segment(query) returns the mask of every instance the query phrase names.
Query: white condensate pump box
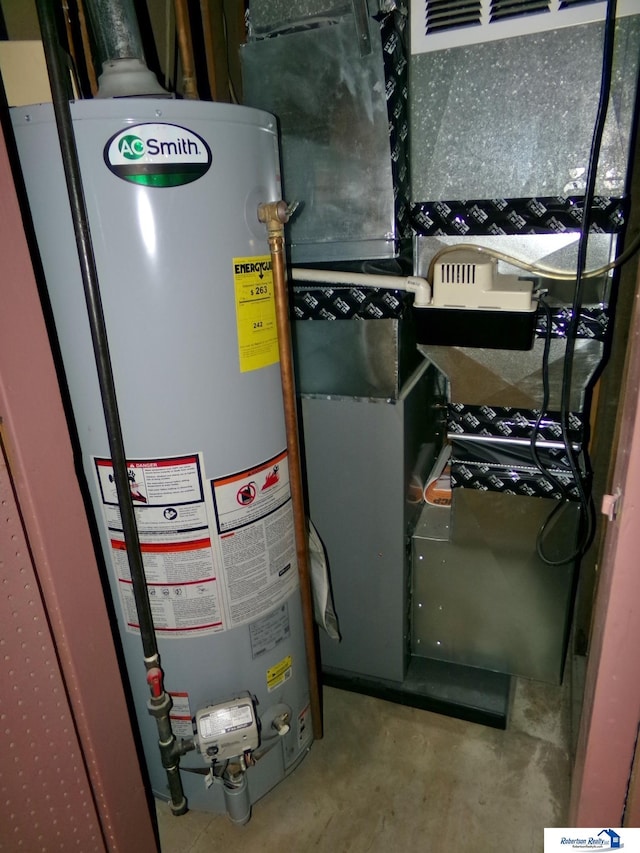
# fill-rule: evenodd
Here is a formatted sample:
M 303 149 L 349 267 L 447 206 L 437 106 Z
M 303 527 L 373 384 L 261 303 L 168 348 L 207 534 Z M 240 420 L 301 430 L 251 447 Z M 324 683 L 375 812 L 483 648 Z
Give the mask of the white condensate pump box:
M 460 249 L 447 255 L 433 264 L 431 304 L 423 306 L 414 303 L 417 339 L 420 344 L 520 350 L 530 350 L 533 345 L 536 327 L 537 305 L 533 297 L 533 281 L 521 279 L 514 275 L 498 274 L 498 262 L 493 258 L 480 257 L 478 252 Z
M 455 260 L 437 263 L 434 270 L 433 291 L 433 307 L 439 307 L 518 311 L 530 311 L 532 307 L 532 282 L 523 280 L 514 275 L 498 275 L 497 270 L 497 261 L 489 259 L 478 262 L 477 255 L 462 252 L 455 255 Z

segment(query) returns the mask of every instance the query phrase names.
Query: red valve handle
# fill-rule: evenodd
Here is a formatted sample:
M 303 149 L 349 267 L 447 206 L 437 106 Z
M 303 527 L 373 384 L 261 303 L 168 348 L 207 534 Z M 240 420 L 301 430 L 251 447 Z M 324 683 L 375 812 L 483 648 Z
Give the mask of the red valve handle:
M 151 691 L 152 698 L 159 698 L 163 692 L 163 675 L 162 670 L 158 667 L 150 668 L 147 673 L 146 679 Z

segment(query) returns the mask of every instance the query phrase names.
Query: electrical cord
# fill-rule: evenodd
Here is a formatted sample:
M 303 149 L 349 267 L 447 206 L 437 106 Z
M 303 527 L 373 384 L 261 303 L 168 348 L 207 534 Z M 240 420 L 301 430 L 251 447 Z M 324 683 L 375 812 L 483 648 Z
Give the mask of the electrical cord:
M 569 430 L 573 366 L 577 333 L 585 279 L 595 274 L 586 271 L 586 261 L 590 224 L 590 213 L 594 197 L 598 165 L 611 88 L 615 30 L 616 0 L 607 0 L 603 44 L 601 81 L 597 112 L 591 141 L 583 210 L 575 274 L 575 284 L 570 321 L 567 329 L 561 391 L 560 421 L 564 446 L 579 500 L 580 514 L 577 545 L 572 554 L 556 560 L 550 560 L 544 552 L 543 541 L 552 521 L 569 501 L 568 495 L 556 505 L 539 530 L 536 543 L 537 554 L 546 565 L 557 566 L 566 564 L 583 555 L 591 543 L 595 529 L 595 514 L 591 491 L 586 489 L 578 459 L 570 441 Z M 550 336 L 551 314 L 541 299 L 547 318 L 547 332 L 545 340 L 545 348 L 547 365 L 543 367 L 543 393 L 547 398 L 533 431 L 532 448 L 535 444 L 545 408 L 548 404 L 548 355 Z M 623 255 L 630 257 L 637 248 L 632 246 L 607 268 L 621 265 Z M 536 450 L 533 455 L 537 465 L 544 473 L 549 474 L 541 465 Z M 596 273 L 602 274 L 604 267 Z
M 567 343 L 563 367 L 561 406 L 561 424 L 564 443 L 580 501 L 581 517 L 584 527 L 578 553 L 583 555 L 590 545 L 594 533 L 592 496 L 590 487 L 587 494 L 578 461 L 571 445 L 568 433 L 568 422 L 570 410 L 573 365 L 578 326 L 581 308 L 590 224 L 590 214 L 594 197 L 598 166 L 611 89 L 616 17 L 616 0 L 607 0 L 603 45 L 601 82 L 597 113 L 590 150 L 576 269 L 576 283 L 571 318 L 567 331 Z
M 537 442 L 542 422 L 548 412 L 550 392 L 549 375 L 549 359 L 552 336 L 552 321 L 551 308 L 541 294 L 536 298 L 546 317 L 545 339 L 542 362 L 542 375 L 543 395 L 539 413 L 533 428 L 530 440 L 531 455 L 537 467 L 556 487 L 562 496 L 540 527 L 536 539 L 536 551 L 541 561 L 550 566 L 559 566 L 567 564 L 580 557 L 588 546 L 592 536 L 593 511 L 591 511 L 592 502 L 587 495 L 585 505 L 580 501 L 580 522 L 585 534 L 579 538 L 576 548 L 570 553 L 559 559 L 551 559 L 545 552 L 544 541 L 553 522 L 562 510 L 575 502 L 570 499 L 565 484 L 544 464 L 539 456 Z
M 549 360 L 552 335 L 552 318 L 550 306 L 542 296 L 538 296 L 538 302 L 546 317 L 546 324 L 545 337 L 542 361 L 542 376 L 543 396 L 538 416 L 534 425 L 530 439 L 530 448 L 532 457 L 538 469 L 547 475 L 563 497 L 567 496 L 564 484 L 542 463 L 538 453 L 537 440 L 541 424 L 548 411 L 550 393 L 549 372 Z
M 493 248 L 471 244 L 455 244 L 443 247 L 431 259 L 426 278 L 432 284 L 436 265 L 445 254 L 463 251 L 473 251 L 547 278 L 566 281 L 575 281 L 570 319 L 566 334 L 566 347 L 563 365 L 560 408 L 560 422 L 563 443 L 578 499 L 579 521 L 576 546 L 570 554 L 558 559 L 550 559 L 544 550 L 544 541 L 553 521 L 564 508 L 573 503 L 566 486 L 548 469 L 539 456 L 537 442 L 542 422 L 547 413 L 549 401 L 549 357 L 552 333 L 552 316 L 548 303 L 540 296 L 538 301 L 546 316 L 546 329 L 542 368 L 543 400 L 530 440 L 532 458 L 542 474 L 549 478 L 560 492 L 561 497 L 539 529 L 536 540 L 536 550 L 541 561 L 550 566 L 565 565 L 584 555 L 591 543 L 595 530 L 595 512 L 591 490 L 586 488 L 578 457 L 571 443 L 569 425 L 575 344 L 582 305 L 585 280 L 603 275 L 627 262 L 640 248 L 640 233 L 635 236 L 624 251 L 610 263 L 592 270 L 585 269 L 589 235 L 591 210 L 594 198 L 598 165 L 611 88 L 616 16 L 616 0 L 607 0 L 602 56 L 600 88 L 597 111 L 591 142 L 575 271 L 558 270 L 511 256 Z

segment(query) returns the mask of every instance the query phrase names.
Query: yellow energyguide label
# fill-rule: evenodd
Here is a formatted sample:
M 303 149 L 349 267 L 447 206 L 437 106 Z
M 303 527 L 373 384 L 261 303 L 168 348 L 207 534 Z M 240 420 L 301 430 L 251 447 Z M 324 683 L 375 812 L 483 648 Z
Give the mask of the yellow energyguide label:
M 273 281 L 270 255 L 234 258 L 233 263 L 240 372 L 247 372 L 278 363 L 279 353 Z
M 288 656 L 266 671 L 266 678 L 268 691 L 272 691 L 291 677 L 292 665 L 292 657 Z

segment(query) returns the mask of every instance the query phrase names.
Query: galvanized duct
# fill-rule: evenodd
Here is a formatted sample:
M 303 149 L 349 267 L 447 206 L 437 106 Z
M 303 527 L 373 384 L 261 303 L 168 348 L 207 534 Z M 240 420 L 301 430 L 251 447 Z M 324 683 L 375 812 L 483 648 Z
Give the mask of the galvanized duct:
M 97 53 L 96 60 L 102 71 L 98 81 L 99 89 L 96 97 L 168 96 L 146 64 L 139 26 L 134 6 L 133 0 L 85 0 L 86 9 Z

